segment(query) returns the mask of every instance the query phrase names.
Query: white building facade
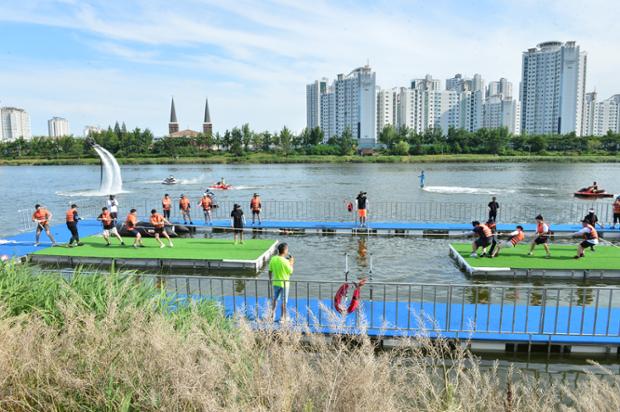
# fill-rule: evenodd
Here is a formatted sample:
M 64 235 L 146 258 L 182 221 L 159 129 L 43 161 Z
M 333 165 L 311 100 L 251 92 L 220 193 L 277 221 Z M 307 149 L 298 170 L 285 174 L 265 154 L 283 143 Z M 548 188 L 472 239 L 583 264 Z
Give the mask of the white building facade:
M 399 95 L 396 88 L 387 90 L 377 88 L 377 114 L 376 118 L 377 128 L 377 137 L 386 126 L 397 126 L 397 117 L 398 99 Z
M 616 133 L 620 133 L 620 93 L 602 101 L 598 101 L 596 92 L 586 94 L 584 106 L 583 136 L 601 136 L 605 135 L 609 132 Z
M 32 137 L 30 121 L 30 117 L 26 111 L 20 108 L 10 107 L 2 107 L 0 110 L 0 141 L 12 141 L 18 139 L 18 138 L 31 139 Z
M 70 134 L 69 127 L 69 123 L 66 119 L 58 117 L 54 117 L 48 121 L 48 137 L 56 137 L 69 136 Z
M 83 129 L 83 135 L 84 137 L 88 137 L 94 134 L 100 133 L 103 131 L 100 127 L 92 125 L 85 125 Z
M 323 78 L 307 85 L 306 86 L 306 111 L 307 121 L 306 126 L 309 130 L 321 126 L 321 96 L 327 92 L 328 84 L 328 78 Z
M 504 98 L 501 94 L 488 97 L 485 101 L 483 119 L 483 127 L 488 129 L 507 128 L 510 133 L 516 135 L 520 135 L 520 117 L 519 102 L 511 98 Z
M 522 72 L 520 96 L 521 110 L 521 131 L 530 134 L 564 134 L 574 132 L 580 136 L 582 132 L 582 121 L 585 90 L 586 63 L 587 56 L 573 40 L 565 43 L 554 41 L 539 43 L 536 48 L 532 48 L 524 52 L 522 58 Z

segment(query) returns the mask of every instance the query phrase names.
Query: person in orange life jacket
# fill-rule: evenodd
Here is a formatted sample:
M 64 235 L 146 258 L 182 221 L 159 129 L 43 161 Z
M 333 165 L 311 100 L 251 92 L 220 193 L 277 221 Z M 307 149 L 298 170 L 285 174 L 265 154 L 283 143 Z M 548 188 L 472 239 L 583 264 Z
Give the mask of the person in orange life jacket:
M 495 250 L 492 252 L 494 258 L 498 255 L 501 249 L 506 248 L 512 248 L 517 246 L 521 242 L 525 239 L 524 231 L 524 227 L 520 226 L 516 226 L 516 230 L 509 234 L 509 239 L 503 241 L 498 243 Z
M 49 222 L 52 218 L 52 214 L 45 208 L 38 204 L 35 204 L 35 211 L 32 216 L 32 221 L 37 223 L 34 246 L 39 246 L 39 243 L 41 232 L 44 231 L 52 242 L 52 246 L 56 246 L 56 242 L 50 231 Z
M 493 253 L 497 245 L 497 237 L 496 224 L 494 220 L 493 219 L 489 219 L 485 224 L 491 231 L 493 235 L 492 238 L 491 242 L 491 246 L 488 253 L 486 255 L 487 257 L 492 258 L 494 254 Z
M 470 232 L 469 236 L 477 236 L 479 237 L 472 242 L 472 252 L 470 257 L 478 257 L 477 252 L 478 248 L 482 247 L 483 251 L 482 256 L 485 256 L 486 252 L 486 248 L 491 244 L 493 236 L 491 229 L 485 224 L 482 224 L 478 221 L 473 221 L 472 224 L 473 228 L 472 232 Z
M 588 247 L 592 248 L 597 245 L 599 241 L 599 237 L 595 227 L 585 220 L 582 220 L 582 229 L 572 235 L 575 237 L 582 237 L 585 239 L 578 245 L 577 254 L 574 258 L 577 259 L 584 257 L 584 252 Z
M 106 246 L 110 246 L 110 235 L 114 235 L 120 242 L 124 247 L 125 243 L 119 234 L 117 229 L 115 225 L 115 219 L 109 211 L 107 207 L 102 207 L 102 213 L 96 218 L 101 222 L 103 227 L 103 231 L 102 236 L 106 242 Z
M 78 221 L 82 219 L 78 216 L 78 212 L 77 210 L 78 206 L 76 204 L 72 204 L 70 208 L 66 212 L 66 223 L 67 227 L 71 233 L 71 237 L 67 245 L 69 247 L 73 247 L 74 241 L 76 246 L 83 246 L 79 239 L 78 226 Z
M 169 195 L 169 194 L 166 193 L 162 199 L 162 206 L 163 214 L 164 218 L 169 219 L 170 219 L 171 210 L 172 206 L 172 201 Z
M 620 196 L 618 196 L 615 200 L 612 206 L 613 208 L 613 228 L 616 229 L 616 225 L 620 223 Z
M 209 224 L 210 225 L 212 221 L 211 216 L 211 212 L 213 204 L 212 198 L 208 196 L 205 192 L 200 200 L 199 201 L 197 205 L 201 207 L 203 211 L 205 224 Z
M 157 213 L 156 208 L 151 210 L 150 222 L 153 226 L 155 234 L 155 239 L 159 244 L 161 249 L 165 247 L 165 246 L 159 237 L 163 235 L 168 241 L 171 248 L 174 246 L 172 241 L 165 229 L 166 224 L 170 225 L 170 222 L 162 215 Z
M 128 231 L 136 237 L 133 244 L 133 248 L 144 247 L 142 240 L 142 234 L 138 231 L 137 226 L 138 222 L 137 213 L 136 209 L 131 209 L 129 214 L 127 216 L 124 224 Z
M 193 222 L 191 218 L 190 213 L 191 205 L 189 200 L 186 196 L 182 194 L 179 201 L 179 206 L 184 222 L 185 225 L 189 219 L 190 224 L 193 225 Z
M 262 222 L 261 221 L 260 215 L 262 208 L 261 199 L 258 193 L 254 193 L 252 198 L 250 201 L 250 208 L 252 212 L 252 224 L 256 223 L 255 222 L 255 219 L 258 219 L 258 222 L 259 226 Z
M 532 242 L 528 256 L 532 256 L 534 248 L 538 245 L 542 244 L 545 250 L 546 254 L 546 259 L 551 257 L 549 246 L 550 229 L 549 224 L 545 223 L 544 219 L 541 215 L 537 215 L 535 219 L 536 219 L 537 225 L 535 237 Z

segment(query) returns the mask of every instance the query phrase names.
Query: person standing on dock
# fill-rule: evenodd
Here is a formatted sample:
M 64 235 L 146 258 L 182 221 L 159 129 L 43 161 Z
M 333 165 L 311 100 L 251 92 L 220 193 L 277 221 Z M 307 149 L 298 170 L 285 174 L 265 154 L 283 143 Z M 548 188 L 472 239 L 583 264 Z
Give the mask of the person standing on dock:
M 261 199 L 258 193 L 254 193 L 252 198 L 250 201 L 250 207 L 252 214 L 252 224 L 256 223 L 255 222 L 255 219 L 258 219 L 258 224 L 261 225 L 261 220 L 260 215 L 262 208 Z
M 116 199 L 114 195 L 109 195 L 109 197 L 107 201 L 107 207 L 110 212 L 111 217 L 112 216 L 114 224 L 116 225 L 118 217 L 118 209 L 119 203 L 117 199 Z
M 599 221 L 598 217 L 595 212 L 594 208 L 590 208 L 587 215 L 583 218 L 583 221 L 585 221 L 591 225 L 596 227 L 597 223 L 603 229 L 603 225 L 599 223 Z
M 481 247 L 483 252 L 481 256 L 485 256 L 487 251 L 486 248 L 492 243 L 493 235 L 492 231 L 486 224 L 482 224 L 478 221 L 472 221 L 473 231 L 469 234 L 472 236 L 478 236 L 472 244 L 472 251 L 470 257 L 478 258 L 477 249 Z
M 238 204 L 234 204 L 233 209 L 231 213 L 231 225 L 233 229 L 234 237 L 233 243 L 236 244 L 238 240 L 240 244 L 244 244 L 244 237 L 245 217 L 240 205 Z
M 497 220 L 497 214 L 500 207 L 498 202 L 497 201 L 495 196 L 494 195 L 488 205 L 489 212 L 488 215 L 489 216 L 489 220 L 493 220 L 495 223 Z
M 542 244 L 545 250 L 546 254 L 546 259 L 551 257 L 549 246 L 550 228 L 548 224 L 544 220 L 543 215 L 537 215 L 535 219 L 537 223 L 536 234 L 534 239 L 531 244 L 530 250 L 527 256 L 532 256 L 534 248 L 538 245 Z
M 172 201 L 168 193 L 166 193 L 162 199 L 162 205 L 163 215 L 165 219 L 170 219 L 171 210 L 172 206 Z
M 32 216 L 32 221 L 37 223 L 34 246 L 40 246 L 40 241 L 39 243 L 41 232 L 44 231 L 52 242 L 52 246 L 56 246 L 56 241 L 51 233 L 49 223 L 53 215 L 44 207 L 36 203 L 35 207 L 35 211 Z
M 72 204 L 66 212 L 66 225 L 72 235 L 67 245 L 69 247 L 73 247 L 75 242 L 75 246 L 80 246 L 84 245 L 80 242 L 78 230 L 78 221 L 82 219 L 78 215 L 78 207 L 76 204 Z
M 187 224 L 188 219 L 191 226 L 192 224 L 193 226 L 193 221 L 192 221 L 190 213 L 191 205 L 189 199 L 183 194 L 182 194 L 179 201 L 179 207 L 182 217 L 184 221 L 184 224 Z
M 124 224 L 128 231 L 130 233 L 136 237 L 133 244 L 133 248 L 144 247 L 142 240 L 142 236 L 137 227 L 138 222 L 137 213 L 136 209 L 131 209 L 129 214 L 127 215 L 126 220 Z
M 120 242 L 123 247 L 125 244 L 117 229 L 112 216 L 107 207 L 102 207 L 102 213 L 96 218 L 101 222 L 103 227 L 103 231 L 102 236 L 106 242 L 106 246 L 110 246 L 111 244 L 109 239 L 111 235 L 114 235 Z
M 150 223 L 153 225 L 155 234 L 155 239 L 159 244 L 161 249 L 165 247 L 165 246 L 160 237 L 162 235 L 168 240 L 170 249 L 174 246 L 172 241 L 165 229 L 166 224 L 170 225 L 170 222 L 166 220 L 164 216 L 157 213 L 156 209 L 151 209 Z
M 598 245 L 599 241 L 599 237 L 597 232 L 594 226 L 584 219 L 582 222 L 582 229 L 572 235 L 575 237 L 581 237 L 581 236 L 585 239 L 578 245 L 577 254 L 574 258 L 577 259 L 583 258 L 585 249 L 590 248 L 594 251 L 594 246 Z
M 424 188 L 425 186 L 425 174 L 424 170 L 422 170 L 420 175 L 418 176 L 419 180 L 420 188 Z
M 490 219 L 484 224 L 491 230 L 492 233 L 491 246 L 487 255 L 487 257 L 492 258 L 494 255 L 494 251 L 497 246 L 498 242 L 497 241 L 497 226 L 494 220 Z
M 366 226 L 367 222 L 368 208 L 369 204 L 366 192 L 361 191 L 356 198 L 357 204 L 359 223 L 360 226 L 362 227 Z
M 615 225 L 620 224 L 620 196 L 617 196 L 612 206 L 613 210 L 613 228 L 615 229 L 618 227 Z
M 272 313 L 272 320 L 275 319 L 276 307 L 279 298 L 281 298 L 281 319 L 285 319 L 287 316 L 287 308 L 286 310 L 289 292 L 289 279 L 293 272 L 295 260 L 289 253 L 288 243 L 280 243 L 277 248 L 278 254 L 270 259 L 269 266 L 269 279 L 273 288 Z
M 207 193 L 204 193 L 198 204 L 202 209 L 203 211 L 205 225 L 211 225 L 212 221 L 211 217 L 211 213 L 213 202 L 211 198 L 209 197 Z

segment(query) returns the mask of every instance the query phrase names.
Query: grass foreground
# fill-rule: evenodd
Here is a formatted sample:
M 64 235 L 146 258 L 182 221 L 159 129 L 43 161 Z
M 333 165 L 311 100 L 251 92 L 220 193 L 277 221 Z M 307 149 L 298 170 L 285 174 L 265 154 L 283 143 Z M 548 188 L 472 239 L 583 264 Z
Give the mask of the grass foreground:
M 471 243 L 452 243 L 453 248 L 473 267 L 495 267 L 519 269 L 549 269 L 580 270 L 620 270 L 620 248 L 612 246 L 597 245 L 594 253 L 588 249 L 585 253 L 585 258 L 575 259 L 577 245 L 550 245 L 551 258 L 545 258 L 545 252 L 542 245 L 537 246 L 532 256 L 528 256 L 530 244 L 519 245 L 514 248 L 503 248 L 496 258 L 490 259 L 485 257 L 471 258 Z
M 0 409 L 10 411 L 50 410 L 181 411 L 377 411 L 421 410 L 426 411 L 616 411 L 620 409 L 620 378 L 602 369 L 603 376 L 587 374 L 573 384 L 536 379 L 514 369 L 500 370 L 496 366 L 486 366 L 460 346 L 453 347 L 439 340 L 433 344 L 421 338 L 419 347 L 405 340 L 401 350 L 379 351 L 367 337 L 327 340 L 311 336 L 305 340 L 302 331 L 285 328 L 275 331 L 255 332 L 243 321 L 234 322 L 223 317 L 217 305 L 207 301 L 184 304 L 163 292 L 153 284 L 117 274 L 89 275 L 76 273 L 70 278 L 52 274 L 36 274 L 29 266 L 0 266 Z
M 613 155 L 579 154 L 518 155 L 464 154 L 411 155 L 403 156 L 379 154 L 374 156 L 364 156 L 354 155 L 348 156 L 326 155 L 303 155 L 295 154 L 285 155 L 278 153 L 251 153 L 240 156 L 235 156 L 228 154 L 215 154 L 199 157 L 117 157 L 118 163 L 126 165 L 173 164 L 312 164 L 335 163 L 467 163 L 483 163 L 492 162 L 515 163 L 542 162 L 567 163 L 615 163 L 620 162 L 620 156 Z M 39 165 L 98 165 L 100 161 L 95 157 L 67 158 L 56 158 L 30 157 L 32 158 L 0 159 L 0 166 Z
M 102 236 L 96 235 L 81 239 L 84 245 L 72 248 L 64 247 L 49 247 L 35 252 L 36 255 L 86 257 L 120 258 L 127 259 L 176 259 L 199 260 L 243 260 L 254 261 L 266 252 L 276 241 L 261 239 L 246 239 L 243 244 L 234 244 L 233 240 L 223 239 L 177 238 L 172 239 L 174 244 L 173 248 L 168 247 L 168 241 L 163 237 L 162 242 L 167 246 L 160 249 L 159 245 L 154 238 L 143 237 L 144 248 L 132 248 L 133 238 L 124 238 L 126 245 L 122 247 L 115 238 L 111 238 L 111 246 L 107 247 Z

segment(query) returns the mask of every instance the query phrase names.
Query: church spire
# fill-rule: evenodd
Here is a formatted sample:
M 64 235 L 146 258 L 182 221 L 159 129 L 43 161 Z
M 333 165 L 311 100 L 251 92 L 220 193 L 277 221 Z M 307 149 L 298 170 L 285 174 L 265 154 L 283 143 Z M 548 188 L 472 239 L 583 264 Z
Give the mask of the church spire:
M 212 125 L 209 108 L 208 101 L 208 97 L 205 102 L 205 108 L 203 124 L 203 133 L 206 135 L 212 135 Z
M 174 99 L 175 98 L 172 98 L 171 103 L 170 115 L 169 130 L 169 134 L 171 134 L 179 131 L 179 127 L 175 108 Z

